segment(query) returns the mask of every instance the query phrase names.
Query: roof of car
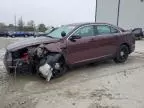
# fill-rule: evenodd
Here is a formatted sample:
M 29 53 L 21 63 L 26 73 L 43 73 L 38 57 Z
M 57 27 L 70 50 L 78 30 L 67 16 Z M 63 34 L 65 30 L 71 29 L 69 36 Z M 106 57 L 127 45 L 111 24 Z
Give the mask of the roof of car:
M 98 22 L 100 23 L 90 22 L 86 22 L 84 23 L 76 23 L 68 24 L 68 26 L 78 26 L 91 24 L 107 24 L 112 25 L 108 23 L 102 23 Z
M 85 25 L 93 24 L 97 24 L 110 25 L 114 27 L 116 27 L 120 29 L 122 31 L 126 31 L 124 29 L 117 26 L 109 23 L 99 22 L 98 23 L 94 22 L 86 22 L 84 23 L 74 23 L 66 25 L 68 26 L 77 26 L 77 27 Z

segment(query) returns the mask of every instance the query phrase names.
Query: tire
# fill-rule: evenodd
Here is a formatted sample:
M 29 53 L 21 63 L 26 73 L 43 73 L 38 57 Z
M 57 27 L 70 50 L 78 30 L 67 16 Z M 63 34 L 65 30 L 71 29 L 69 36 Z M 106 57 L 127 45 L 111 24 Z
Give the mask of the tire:
M 59 65 L 59 69 L 55 69 L 57 68 L 51 67 L 53 68 L 52 75 L 53 73 L 52 78 L 52 79 L 57 78 L 58 78 L 67 72 L 67 68 L 68 69 L 64 59 L 62 57 L 58 59 L 59 60 L 53 63 L 58 63 Z M 37 70 L 39 70 L 39 67 L 43 65 L 47 62 L 47 58 L 46 60 L 45 58 L 41 60 L 39 65 L 37 66 Z M 42 74 L 38 71 L 39 72 L 37 72 L 39 76 L 44 78 Z M 52 57 L 51 60 L 52 60 L 53 56 L 50 57 Z M 49 60 L 50 60 L 50 59 L 49 58 Z M 54 61 L 52 61 L 52 62 L 53 62 Z
M 117 52 L 116 57 L 114 59 L 115 62 L 118 63 L 125 63 L 123 62 L 127 61 L 129 54 L 129 50 L 128 46 L 124 45 L 121 45 L 118 51 Z
M 142 36 L 140 36 L 139 35 L 138 40 L 142 40 Z
M 67 68 L 68 69 L 66 64 L 63 58 L 61 58 L 58 62 L 60 65 L 60 70 L 53 70 L 53 78 L 58 78 L 65 74 L 67 72 Z

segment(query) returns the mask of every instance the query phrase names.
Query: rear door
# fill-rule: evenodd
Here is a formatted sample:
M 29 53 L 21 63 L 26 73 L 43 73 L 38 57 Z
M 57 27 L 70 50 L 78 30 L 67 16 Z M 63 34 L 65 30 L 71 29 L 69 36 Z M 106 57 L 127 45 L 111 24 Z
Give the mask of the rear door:
M 108 25 L 96 25 L 94 26 L 95 30 L 95 38 L 93 40 L 94 45 L 95 43 L 95 48 L 94 53 L 98 59 L 99 58 L 104 57 L 111 56 L 116 53 L 117 45 L 117 35 L 119 35 L 119 31 L 113 27 L 112 27 Z

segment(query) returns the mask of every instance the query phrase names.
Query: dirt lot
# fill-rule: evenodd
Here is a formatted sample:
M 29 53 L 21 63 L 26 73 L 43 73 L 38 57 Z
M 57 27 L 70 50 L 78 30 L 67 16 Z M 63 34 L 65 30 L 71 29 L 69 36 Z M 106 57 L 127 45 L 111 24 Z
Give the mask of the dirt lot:
M 44 80 L 39 78 L 40 77 L 30 75 L 20 76 L 15 77 L 7 75 L 4 67 L 2 61 L 3 55 L 5 51 L 4 47 L 10 43 L 14 42 L 18 40 L 22 40 L 25 38 L 17 39 L 13 39 L 9 38 L 5 39 L 0 37 L 0 60 L 1 58 L 0 65 L 0 108 L 144 108 L 144 92 L 143 94 L 144 89 L 143 85 L 144 79 L 144 40 L 138 41 L 136 43 L 136 51 L 132 54 L 130 56 L 127 62 L 123 64 L 116 64 L 112 61 L 107 61 L 100 63 L 96 63 L 92 65 L 83 66 L 83 67 L 70 70 L 67 74 L 62 77 L 58 79 L 51 80 L 49 83 Z

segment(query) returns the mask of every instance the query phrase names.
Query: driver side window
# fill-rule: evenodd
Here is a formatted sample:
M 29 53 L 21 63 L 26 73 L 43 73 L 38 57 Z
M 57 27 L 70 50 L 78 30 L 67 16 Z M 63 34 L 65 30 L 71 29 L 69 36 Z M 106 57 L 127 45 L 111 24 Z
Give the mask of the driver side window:
M 90 26 L 85 26 L 81 28 L 78 29 L 73 35 L 79 36 L 83 37 L 94 36 L 94 30 L 92 25 Z

